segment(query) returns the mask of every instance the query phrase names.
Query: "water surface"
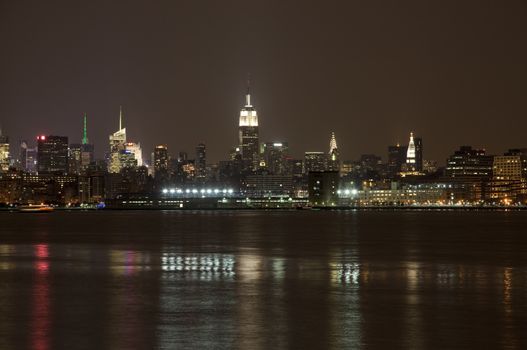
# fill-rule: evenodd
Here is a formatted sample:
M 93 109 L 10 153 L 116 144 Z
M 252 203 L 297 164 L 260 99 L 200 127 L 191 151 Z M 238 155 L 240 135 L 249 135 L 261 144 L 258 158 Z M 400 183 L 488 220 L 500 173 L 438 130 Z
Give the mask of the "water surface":
M 527 212 L 342 211 L 101 211 L 95 212 L 56 212 L 48 214 L 0 213 L 0 349 L 149 349 L 198 348 L 277 349 L 281 348 L 358 349 L 464 349 L 527 349 Z

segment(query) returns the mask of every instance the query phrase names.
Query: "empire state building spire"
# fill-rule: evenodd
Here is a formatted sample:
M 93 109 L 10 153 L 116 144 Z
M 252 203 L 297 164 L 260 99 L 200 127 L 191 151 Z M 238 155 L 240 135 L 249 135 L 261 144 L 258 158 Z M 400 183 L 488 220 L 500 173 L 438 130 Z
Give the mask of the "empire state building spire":
M 251 102 L 250 85 L 250 75 L 248 75 L 247 84 L 246 102 L 245 107 L 252 107 Z

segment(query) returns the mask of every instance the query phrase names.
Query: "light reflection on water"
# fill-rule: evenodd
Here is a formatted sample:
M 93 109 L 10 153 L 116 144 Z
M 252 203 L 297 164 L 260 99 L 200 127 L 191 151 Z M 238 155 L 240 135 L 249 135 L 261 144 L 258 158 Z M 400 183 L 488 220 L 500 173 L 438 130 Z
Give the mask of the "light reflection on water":
M 82 338 L 87 348 L 227 348 L 250 349 L 286 348 L 404 348 L 413 349 L 436 348 L 525 348 L 527 340 L 524 330 L 527 312 L 527 263 L 523 254 L 514 250 L 525 239 L 512 233 L 508 240 L 518 240 L 519 244 L 501 244 L 501 236 L 489 235 L 480 242 L 480 234 L 465 237 L 472 254 L 467 256 L 454 234 L 450 238 L 417 231 L 420 221 L 403 225 L 410 235 L 383 234 L 383 228 L 397 225 L 376 226 L 377 218 L 364 224 L 367 216 L 334 213 L 320 214 L 301 230 L 294 232 L 296 214 L 239 213 L 205 214 L 207 220 L 196 220 L 195 214 L 149 213 L 120 214 L 133 221 L 136 215 L 146 215 L 151 226 L 125 229 L 108 220 L 109 231 L 73 236 L 78 223 L 68 227 L 68 235 L 54 236 L 52 230 L 37 234 L 31 243 L 11 237 L 0 244 L 0 326 L 0 349 L 30 348 L 37 349 L 72 348 Z M 319 215 L 328 215 L 333 219 L 320 222 Z M 500 258 L 492 258 L 492 251 L 500 252 Z M 30 216 L 26 235 L 31 236 Z M 39 217 L 39 225 L 47 219 Z
M 51 326 L 50 294 L 49 271 L 49 263 L 47 259 L 49 258 L 49 249 L 47 244 L 37 244 L 34 246 L 35 254 L 35 273 L 32 294 L 31 330 L 31 348 L 37 350 L 45 350 L 50 349 L 51 336 L 50 332 Z

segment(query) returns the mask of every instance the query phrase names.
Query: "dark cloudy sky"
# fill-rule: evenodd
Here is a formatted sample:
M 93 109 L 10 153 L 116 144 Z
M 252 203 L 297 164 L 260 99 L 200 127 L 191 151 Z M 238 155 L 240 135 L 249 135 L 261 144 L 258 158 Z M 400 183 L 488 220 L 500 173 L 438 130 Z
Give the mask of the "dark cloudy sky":
M 69 135 L 71 142 L 80 142 L 82 112 L 86 111 L 90 118 L 89 135 L 101 157 L 107 149 L 107 136 L 117 128 L 119 104 L 123 104 L 126 114 L 125 122 L 130 140 L 139 141 L 148 153 L 154 144 L 167 143 L 172 154 L 184 149 L 192 153 L 197 142 L 206 142 L 211 161 L 225 158 L 230 147 L 236 144 L 238 111 L 242 104 L 247 72 L 253 76 L 253 101 L 259 111 L 261 140 L 287 140 L 295 157 L 308 150 L 327 150 L 331 131 L 335 131 L 343 159 L 354 159 L 363 153 L 375 153 L 386 157 L 386 145 L 406 141 L 411 129 L 423 137 L 426 157 L 444 162 L 444 158 L 461 144 L 471 144 L 499 154 L 509 147 L 527 147 L 527 6 L 525 1 L 374 1 L 254 1 L 205 0 L 137 1 L 48 1 L 0 0 L 0 122 L 13 141 L 32 139 L 39 133 Z

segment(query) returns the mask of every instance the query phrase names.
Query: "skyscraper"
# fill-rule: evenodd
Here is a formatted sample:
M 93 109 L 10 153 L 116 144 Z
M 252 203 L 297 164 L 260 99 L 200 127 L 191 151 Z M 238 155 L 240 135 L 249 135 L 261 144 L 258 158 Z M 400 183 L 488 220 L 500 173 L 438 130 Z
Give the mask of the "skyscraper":
M 246 97 L 246 103 L 240 112 L 239 123 L 239 141 L 242 159 L 247 163 L 247 170 L 257 170 L 259 163 L 259 141 L 258 120 L 257 113 L 251 102 L 251 98 L 249 86 L 248 87 Z
M 7 136 L 3 135 L 2 130 L 0 127 L 0 171 L 6 171 L 9 169 L 10 161 L 9 144 L 9 140 Z
M 410 138 L 407 150 L 407 154 L 406 163 L 410 166 L 415 167 L 416 159 L 416 150 L 414 140 L 413 132 L 410 133 Z
M 94 160 L 94 144 L 89 143 L 87 131 L 87 115 L 88 114 L 84 113 L 83 120 L 83 135 L 81 145 L 81 166 L 84 171 Z
M 109 136 L 110 152 L 108 162 L 108 173 L 119 173 L 123 167 L 121 163 L 121 156 L 125 150 L 126 136 L 126 128 L 123 128 L 122 123 L 123 112 L 122 111 L 122 106 L 120 107 L 119 124 L 119 128 L 116 132 Z
M 154 148 L 154 157 L 153 161 L 154 169 L 154 176 L 157 178 L 162 177 L 167 175 L 169 167 L 169 159 L 168 150 L 166 145 L 159 145 Z
M 39 173 L 59 173 L 64 174 L 68 172 L 68 137 L 64 136 L 42 136 L 37 136 L 37 169 Z
M 415 155 L 415 170 L 419 172 L 423 171 L 423 145 L 422 138 L 420 137 L 414 137 Z
M 423 168 L 423 147 L 422 140 L 419 136 L 414 138 L 413 132 L 410 133 L 410 138 L 407 150 L 406 165 L 406 171 L 413 172 L 421 172 Z
M 288 142 L 266 142 L 263 146 L 263 158 L 265 162 L 266 166 L 268 170 L 271 174 L 280 175 L 284 175 L 291 172 L 288 162 Z
M 93 144 L 90 144 L 88 139 L 87 132 L 87 115 L 85 112 L 83 115 L 83 129 L 81 143 L 79 144 L 71 144 L 69 148 L 69 168 L 70 172 L 75 174 L 79 174 L 85 171 L 93 160 L 94 154 L 94 148 Z
M 197 178 L 205 178 L 207 174 L 206 173 L 206 145 L 202 143 L 201 143 L 197 145 L 196 150 L 196 156 L 195 160 L 196 174 Z
M 27 170 L 27 154 L 28 146 L 27 141 L 23 140 L 20 142 L 19 153 L 19 159 L 18 157 L 19 168 L 22 170 Z
M 327 154 L 324 152 L 305 152 L 304 165 L 304 173 L 307 174 L 314 171 L 323 171 L 327 170 Z
M 125 144 L 125 153 L 128 153 L 133 154 L 133 158 L 135 159 L 137 167 L 138 166 L 142 166 L 143 164 L 142 151 L 140 143 L 128 142 L 126 143 Z
M 327 165 L 328 170 L 333 171 L 339 171 L 340 169 L 340 157 L 334 132 L 332 132 L 330 140 L 330 146 L 328 154 L 328 167 Z
M 402 165 L 406 163 L 407 150 L 407 146 L 396 145 L 388 147 L 388 171 L 389 175 L 393 177 L 397 175 L 397 173 L 401 172 Z

